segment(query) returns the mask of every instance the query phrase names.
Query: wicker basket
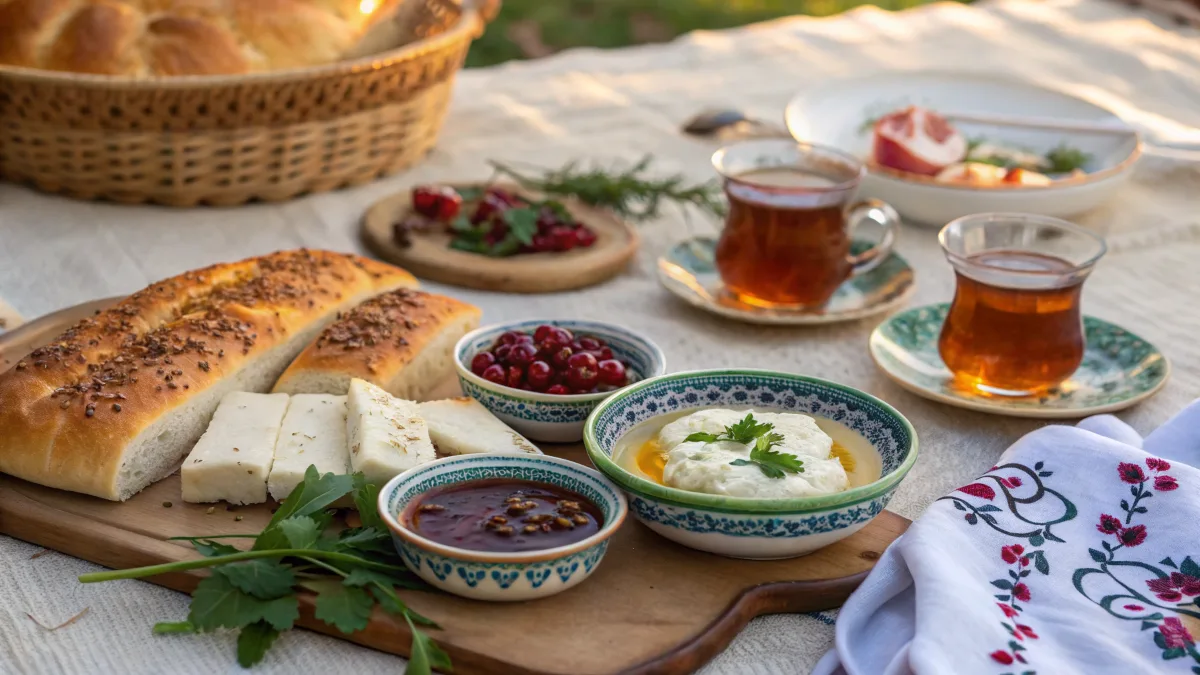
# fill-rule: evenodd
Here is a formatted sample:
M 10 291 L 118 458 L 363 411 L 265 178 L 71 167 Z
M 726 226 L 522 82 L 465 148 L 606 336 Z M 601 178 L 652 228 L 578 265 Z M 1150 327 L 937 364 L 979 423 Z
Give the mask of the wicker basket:
M 432 149 L 448 107 L 453 81 L 473 40 L 498 8 L 498 2 L 462 7 L 450 0 L 407 0 L 423 3 L 421 20 L 414 24 L 415 42 L 369 58 L 308 68 L 234 76 L 206 76 L 146 79 L 61 73 L 0 65 L 0 179 L 29 183 L 43 190 L 88 199 L 107 199 L 128 203 L 153 202 L 175 206 L 240 204 L 255 199 L 279 201 L 304 193 L 361 184 L 411 166 Z

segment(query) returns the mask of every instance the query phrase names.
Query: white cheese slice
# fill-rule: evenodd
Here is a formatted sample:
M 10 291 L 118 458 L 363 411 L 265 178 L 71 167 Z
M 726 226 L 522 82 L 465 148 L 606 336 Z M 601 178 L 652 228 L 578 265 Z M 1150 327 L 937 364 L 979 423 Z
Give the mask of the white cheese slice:
M 462 397 L 421 403 L 417 406 L 428 427 L 431 439 L 438 453 L 444 455 L 454 455 L 484 453 L 520 453 L 543 454 L 535 445 L 504 423 L 474 398 Z
M 324 394 L 297 394 L 292 397 L 282 424 L 275 450 L 274 464 L 268 482 L 269 493 L 276 500 L 284 500 L 302 480 L 309 466 L 315 466 L 319 473 L 348 474 L 348 452 L 346 438 L 346 397 Z
M 265 394 L 236 391 L 223 397 L 207 429 L 184 461 L 181 470 L 182 496 L 184 501 L 194 503 L 225 501 L 235 504 L 252 504 L 266 502 L 268 476 L 271 471 L 275 447 L 289 399 L 287 394 Z
M 356 377 L 351 382 L 348 393 L 346 430 L 350 454 L 350 461 L 353 471 L 363 473 L 368 482 L 381 487 L 393 477 L 409 469 L 437 459 L 428 428 L 421 416 L 416 403 L 394 397 L 381 388 Z

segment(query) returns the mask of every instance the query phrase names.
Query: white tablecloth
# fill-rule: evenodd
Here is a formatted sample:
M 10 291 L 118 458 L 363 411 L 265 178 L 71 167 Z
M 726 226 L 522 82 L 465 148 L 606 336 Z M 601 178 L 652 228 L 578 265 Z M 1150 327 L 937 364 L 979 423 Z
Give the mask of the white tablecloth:
M 629 161 L 653 151 L 661 168 L 707 179 L 712 145 L 676 134 L 679 122 L 705 105 L 738 107 L 775 120 L 793 91 L 829 78 L 892 69 L 965 69 L 1022 77 L 1083 95 L 1168 134 L 1200 123 L 1200 38 L 1194 30 L 1161 27 L 1126 7 L 1097 0 L 1059 0 L 1037 4 L 1010 0 L 976 5 L 940 4 L 896 14 L 866 8 L 829 19 L 791 19 L 725 32 L 693 34 L 670 44 L 610 51 L 576 50 L 542 60 L 462 73 L 438 150 L 417 170 L 370 186 L 273 205 L 187 210 L 77 202 L 0 184 L 0 295 L 27 318 L 96 297 L 132 292 L 157 279 L 203 265 L 300 245 L 358 251 L 357 220 L 370 202 L 414 181 L 485 178 L 487 158 L 529 161 L 550 167 L 574 158 Z M 1004 448 L 1037 423 L 967 412 L 924 401 L 889 383 L 872 365 L 864 349 L 873 321 L 816 329 L 776 329 L 733 324 L 689 308 L 657 286 L 653 272 L 654 257 L 686 231 L 677 217 L 647 225 L 644 249 L 627 274 L 597 288 L 548 296 L 512 296 L 455 290 L 452 294 L 483 306 L 486 321 L 543 315 L 603 318 L 635 326 L 659 341 L 673 370 L 734 365 L 770 367 L 827 377 L 861 388 L 889 400 L 913 421 L 921 438 L 922 458 L 898 492 L 890 508 L 913 519 L 935 498 L 989 467 Z M 184 618 L 187 596 L 134 580 L 82 586 L 75 577 L 97 567 L 54 552 L 30 560 L 39 548 L 0 536 L 0 673 L 214 673 L 235 671 L 232 636 L 151 636 L 152 622 Z M 1120 416 L 1145 433 L 1200 393 L 1200 318 L 1195 303 L 1200 281 L 1200 218 L 1188 204 L 1200 191 L 1200 174 L 1188 168 L 1146 166 L 1113 206 L 1086 219 L 1110 237 L 1111 252 L 1087 284 L 1085 310 L 1133 329 L 1162 348 L 1174 363 L 1174 378 L 1158 396 Z M 832 613 L 757 619 L 705 670 L 706 674 L 806 673 L 832 642 Z M 258 673 L 397 673 L 402 665 L 397 658 L 304 631 L 283 636 Z M 948 300 L 953 280 L 929 229 L 907 228 L 897 248 L 919 270 L 914 304 Z M 48 633 L 29 618 L 54 626 L 87 607 L 88 615 L 64 629 Z

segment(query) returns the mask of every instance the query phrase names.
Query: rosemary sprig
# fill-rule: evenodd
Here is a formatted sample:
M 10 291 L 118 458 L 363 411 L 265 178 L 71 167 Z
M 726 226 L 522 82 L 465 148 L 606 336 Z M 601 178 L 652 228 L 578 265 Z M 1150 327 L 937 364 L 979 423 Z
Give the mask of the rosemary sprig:
M 497 177 L 504 177 L 514 181 L 524 188 L 555 196 L 572 196 L 589 205 L 610 210 L 619 217 L 635 221 L 649 220 L 658 216 L 663 203 L 670 202 L 682 206 L 691 206 L 717 218 L 724 217 L 725 209 L 719 185 L 713 182 L 688 185 L 683 174 L 664 177 L 647 177 L 653 158 L 648 155 L 625 170 L 612 170 L 594 166 L 587 168 L 581 167 L 578 162 L 571 162 L 560 168 L 550 170 L 531 168 L 525 174 L 512 165 L 490 160 Z

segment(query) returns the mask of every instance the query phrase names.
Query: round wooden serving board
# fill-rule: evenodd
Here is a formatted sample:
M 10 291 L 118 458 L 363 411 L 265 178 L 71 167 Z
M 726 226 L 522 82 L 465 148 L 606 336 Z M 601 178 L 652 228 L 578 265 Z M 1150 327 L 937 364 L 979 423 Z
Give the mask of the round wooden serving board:
M 518 603 L 483 603 L 436 592 L 400 591 L 405 602 L 443 627 L 430 635 L 451 655 L 455 675 L 675 675 L 693 672 L 722 651 L 752 618 L 764 614 L 823 610 L 840 606 L 866 575 L 885 548 L 908 528 L 909 520 L 886 511 L 853 536 L 801 558 L 772 561 L 735 560 L 691 550 L 658 536 L 631 517 L 613 537 L 606 556 L 591 578 L 573 589 L 547 599 Z M 120 504 L 0 476 L 0 533 L 113 568 L 125 568 L 199 558 L 190 547 L 167 537 L 259 532 L 270 521 L 272 503 L 234 508 L 183 503 L 177 473 Z M 302 593 L 300 626 L 394 654 L 407 655 L 411 637 L 404 623 L 376 608 L 367 629 L 346 636 L 314 617 L 313 595 Z M 47 316 L 0 337 L 0 371 L 110 299 Z M 148 578 L 149 582 L 189 593 L 204 575 L 197 570 Z M 589 464 L 582 445 L 542 445 L 545 453 Z M 457 384 L 449 381 L 431 399 L 457 395 Z M 146 616 L 147 631 L 155 621 L 173 621 L 181 617 Z M 103 607 L 84 620 L 104 622 Z M 169 639 L 206 640 L 203 635 Z
M 596 232 L 597 240 L 592 247 L 557 253 L 532 253 L 496 258 L 449 248 L 450 235 L 441 231 L 411 233 L 411 246 L 401 247 L 393 240 L 393 226 L 411 211 L 411 194 L 406 191 L 380 200 L 367 209 L 362 222 L 362 237 L 370 249 L 383 260 L 401 266 L 421 278 L 456 286 L 511 293 L 546 293 L 570 290 L 595 285 L 619 274 L 636 252 L 640 238 L 634 227 L 609 213 L 568 198 L 560 200 L 577 220 Z M 500 185 L 521 195 L 531 196 L 529 192 L 510 185 Z

